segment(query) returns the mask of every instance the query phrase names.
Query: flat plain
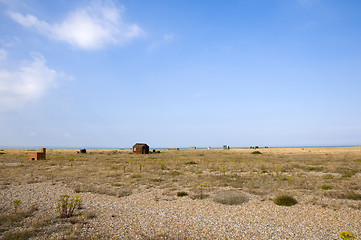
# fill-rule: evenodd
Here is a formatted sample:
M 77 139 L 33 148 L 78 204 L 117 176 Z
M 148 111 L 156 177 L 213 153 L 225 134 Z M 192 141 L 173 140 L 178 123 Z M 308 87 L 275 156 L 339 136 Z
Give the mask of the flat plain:
M 47 160 L 29 161 L 28 157 L 29 153 L 40 149 L 0 149 L 0 229 L 1 239 L 340 239 L 340 231 L 353 232 L 359 239 L 361 235 L 361 147 L 321 147 L 319 148 L 277 148 L 255 149 L 201 149 L 159 150 L 161 152 L 141 155 L 132 154 L 130 149 L 88 149 L 86 154 L 77 153 L 78 149 L 47 149 Z M 59 197 L 64 194 L 82 197 L 81 207 L 74 212 L 74 216 L 60 219 L 57 207 Z M 292 196 L 298 203 L 292 206 L 278 206 L 274 201 L 278 196 Z M 21 200 L 18 204 L 14 203 L 15 199 Z

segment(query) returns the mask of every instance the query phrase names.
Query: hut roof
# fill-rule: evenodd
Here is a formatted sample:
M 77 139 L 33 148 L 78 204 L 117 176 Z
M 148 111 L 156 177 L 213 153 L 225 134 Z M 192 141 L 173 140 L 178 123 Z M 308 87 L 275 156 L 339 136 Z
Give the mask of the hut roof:
M 143 147 L 145 146 L 149 147 L 147 144 L 143 143 L 137 143 L 132 147 Z

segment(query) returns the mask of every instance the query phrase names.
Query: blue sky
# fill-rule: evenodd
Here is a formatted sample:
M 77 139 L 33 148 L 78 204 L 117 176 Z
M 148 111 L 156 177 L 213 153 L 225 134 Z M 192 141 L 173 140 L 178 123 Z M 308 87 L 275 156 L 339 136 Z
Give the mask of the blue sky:
M 152 147 L 219 147 L 225 144 L 236 147 L 261 146 L 284 146 L 361 145 L 361 2 L 357 0 L 233 0 L 227 1 L 101 0 L 90 1 L 0 0 L 0 147 L 130 147 L 136 142 L 146 142 Z

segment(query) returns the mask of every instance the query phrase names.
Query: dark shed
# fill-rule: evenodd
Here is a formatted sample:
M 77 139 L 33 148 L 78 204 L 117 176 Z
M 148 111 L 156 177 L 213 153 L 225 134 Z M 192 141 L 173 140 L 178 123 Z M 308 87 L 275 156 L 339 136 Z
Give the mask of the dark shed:
M 147 144 L 143 143 L 136 143 L 133 147 L 133 154 L 148 154 L 149 152 L 149 146 Z

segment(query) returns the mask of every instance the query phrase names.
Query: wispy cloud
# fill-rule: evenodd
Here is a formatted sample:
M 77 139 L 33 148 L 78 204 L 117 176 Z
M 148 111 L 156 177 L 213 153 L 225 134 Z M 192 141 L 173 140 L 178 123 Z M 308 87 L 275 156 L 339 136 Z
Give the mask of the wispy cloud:
M 33 59 L 24 63 L 14 71 L 10 71 L 0 68 L 0 112 L 20 107 L 30 101 L 36 100 L 42 97 L 47 90 L 56 86 L 56 81 L 61 75 L 54 70 L 47 67 L 45 58 L 39 54 L 33 54 Z M 2 48 L 1 51 L 5 51 Z
M 124 7 L 118 7 L 111 1 L 107 1 L 97 1 L 86 7 L 78 9 L 68 14 L 68 16 L 61 22 L 51 24 L 45 21 L 39 19 L 35 16 L 28 14 L 25 15 L 18 12 L 9 12 L 9 16 L 18 23 L 23 26 L 34 30 L 43 35 L 57 40 L 64 41 L 76 47 L 89 50 L 102 48 L 108 44 L 123 44 L 138 37 L 142 36 L 144 32 L 141 27 L 134 23 L 128 23 L 123 20 L 122 15 L 124 11 Z
M 17 44 L 21 42 L 21 40 L 17 37 L 2 36 L 0 39 L 0 44 L 5 47 L 13 47 L 17 45 Z
M 160 46 L 165 43 L 170 42 L 174 40 L 174 35 L 172 34 L 164 34 L 161 39 L 161 40 L 156 41 L 152 43 L 148 46 L 147 50 L 151 52 L 152 51 L 159 47 Z

